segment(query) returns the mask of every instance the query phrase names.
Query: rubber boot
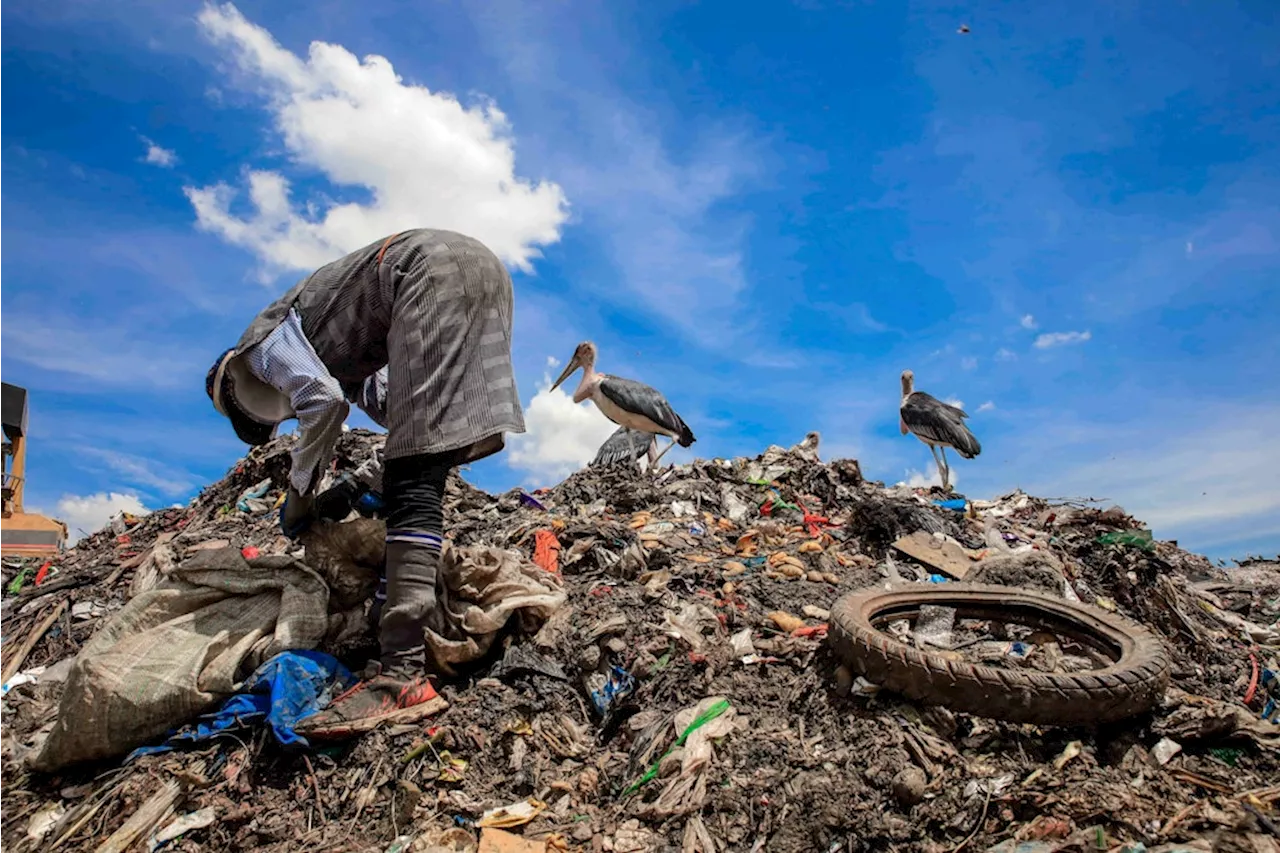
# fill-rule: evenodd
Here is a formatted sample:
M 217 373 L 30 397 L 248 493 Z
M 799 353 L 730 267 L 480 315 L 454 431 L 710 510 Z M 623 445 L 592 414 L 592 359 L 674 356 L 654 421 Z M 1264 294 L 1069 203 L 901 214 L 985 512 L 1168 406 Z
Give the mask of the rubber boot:
M 385 560 L 380 568 L 378 581 L 370 611 L 370 623 L 375 631 L 380 630 L 381 619 L 387 599 L 387 580 Z
M 420 674 L 425 668 L 425 628 L 441 631 L 443 621 L 437 607 L 438 603 L 436 587 L 442 538 L 439 534 L 417 529 L 388 529 L 386 546 L 387 602 L 381 616 L 380 639 L 384 672 L 411 672 L 415 666 Z

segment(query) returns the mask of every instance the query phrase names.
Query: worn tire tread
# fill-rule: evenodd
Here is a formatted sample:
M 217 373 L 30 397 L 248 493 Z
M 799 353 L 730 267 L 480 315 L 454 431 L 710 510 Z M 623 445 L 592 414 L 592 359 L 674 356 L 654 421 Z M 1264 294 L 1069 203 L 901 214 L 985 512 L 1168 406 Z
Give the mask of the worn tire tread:
M 930 589 L 902 587 L 867 589 L 841 597 L 831 609 L 830 634 L 833 648 L 846 665 L 870 681 L 926 704 L 942 705 L 956 711 L 1014 722 L 1048 725 L 1092 725 L 1124 719 L 1145 712 L 1157 702 L 1169 683 L 1170 657 L 1163 643 L 1151 630 L 1123 617 L 1097 608 L 1017 588 L 968 584 L 950 584 Z M 1022 623 L 1034 626 L 1038 615 L 1046 624 L 1069 623 L 1074 631 L 1104 640 L 1119 650 L 1119 659 L 1106 668 L 1077 673 L 1043 673 L 968 664 L 901 643 L 873 626 L 876 615 L 894 608 L 924 605 L 955 606 L 975 615 L 1005 616 L 1011 608 L 1023 613 Z

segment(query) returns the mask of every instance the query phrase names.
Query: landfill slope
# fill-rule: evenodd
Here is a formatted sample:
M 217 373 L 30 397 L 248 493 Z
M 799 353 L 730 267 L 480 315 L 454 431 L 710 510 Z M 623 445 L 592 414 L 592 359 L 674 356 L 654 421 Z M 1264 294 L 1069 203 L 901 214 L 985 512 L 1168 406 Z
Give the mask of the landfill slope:
M 52 775 L 32 774 L 22 760 L 56 716 L 63 677 L 78 649 L 134 594 L 164 581 L 168 563 L 210 543 L 271 554 L 302 551 L 279 535 L 272 509 L 286 478 L 290 437 L 257 449 L 187 506 L 127 520 L 82 541 L 32 583 L 41 563 L 4 565 L 4 658 L 24 650 L 23 674 L 3 699 L 3 848 L 16 851 L 109 849 L 338 851 L 519 849 L 612 851 L 1057 850 L 1276 850 L 1280 837 L 1280 725 L 1262 721 L 1254 669 L 1277 668 L 1280 565 L 1259 561 L 1228 569 L 1151 537 L 1121 509 L 1045 501 L 1019 493 L 955 510 L 937 504 L 940 494 L 864 481 L 855 460 L 818 461 L 816 435 L 789 451 L 774 447 L 755 459 L 696 461 L 650 478 L 621 468 L 583 470 L 546 492 L 492 496 L 451 475 L 446 496 L 446 532 L 454 545 L 511 548 L 561 574 L 567 602 L 543 624 L 508 628 L 482 660 L 437 683 L 449 707 L 426 723 L 377 730 L 354 741 L 305 753 L 282 750 L 260 729 L 182 752 L 82 765 Z M 867 587 L 959 582 L 911 557 L 905 538 L 923 530 L 926 541 L 954 543 L 951 569 L 973 582 L 1014 586 L 1081 601 L 1142 623 L 1164 643 L 1172 664 L 1169 689 L 1153 712 L 1096 728 L 1021 725 L 925 707 L 856 679 L 824 639 L 829 610 L 841 595 Z M 1079 665 L 1070 650 L 1043 636 L 1001 635 L 987 624 L 924 625 L 896 626 L 918 643 L 933 629 L 955 656 L 999 655 L 998 665 L 1050 672 Z M 381 438 L 358 430 L 343 434 L 335 470 L 352 468 L 371 457 Z M 368 629 L 328 649 L 358 669 L 377 649 Z

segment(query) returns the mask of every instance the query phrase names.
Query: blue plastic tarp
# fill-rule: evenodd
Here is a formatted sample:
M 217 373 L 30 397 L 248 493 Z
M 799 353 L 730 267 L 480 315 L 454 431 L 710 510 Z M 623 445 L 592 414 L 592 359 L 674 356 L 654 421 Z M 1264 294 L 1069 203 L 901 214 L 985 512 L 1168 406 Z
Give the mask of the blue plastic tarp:
M 229 698 L 218 711 L 201 716 L 197 721 L 175 732 L 162 744 L 137 748 L 128 760 L 144 755 L 166 752 L 181 745 L 201 742 L 224 733 L 265 722 L 281 745 L 305 747 L 309 743 L 293 728 L 301 721 L 326 707 L 332 699 L 355 684 L 357 679 L 338 660 L 325 653 L 305 650 L 280 653 L 264 663 L 243 683 L 244 692 Z

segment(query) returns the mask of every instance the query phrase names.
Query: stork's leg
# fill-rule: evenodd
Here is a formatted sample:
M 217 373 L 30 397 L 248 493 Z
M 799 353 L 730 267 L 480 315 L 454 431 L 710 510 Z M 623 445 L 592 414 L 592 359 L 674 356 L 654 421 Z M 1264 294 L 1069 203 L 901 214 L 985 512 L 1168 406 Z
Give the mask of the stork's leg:
M 945 463 L 941 460 L 938 454 L 938 446 L 929 443 L 930 450 L 934 457 L 936 469 L 941 479 L 944 478 L 944 489 L 945 487 L 945 478 L 943 472 Z
M 633 431 L 628 431 L 629 457 L 629 467 L 635 468 L 637 462 L 634 444 L 634 439 L 635 435 Z
M 659 453 L 657 457 L 653 462 L 650 469 L 652 471 L 656 470 L 657 464 L 666 453 L 668 451 L 677 443 L 676 439 L 672 438 L 670 444 Z
M 942 467 L 943 487 L 945 493 L 950 493 L 950 484 L 949 480 L 950 474 L 949 466 L 946 460 L 945 451 L 945 447 L 940 447 L 939 449 L 942 460 L 943 468 Z
M 658 458 L 656 437 L 651 435 L 648 442 L 647 451 L 647 458 L 649 463 L 648 470 L 654 470 Z

